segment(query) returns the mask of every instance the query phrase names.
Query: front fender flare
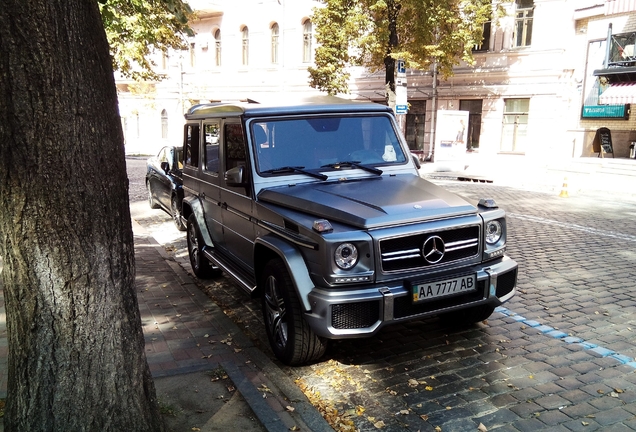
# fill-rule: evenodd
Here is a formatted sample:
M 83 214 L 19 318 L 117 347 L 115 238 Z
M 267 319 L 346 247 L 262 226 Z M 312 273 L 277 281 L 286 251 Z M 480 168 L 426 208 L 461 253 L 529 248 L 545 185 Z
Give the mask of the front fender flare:
M 308 295 L 315 286 L 309 274 L 306 264 L 302 255 L 298 249 L 284 240 L 274 235 L 269 234 L 262 237 L 257 238 L 255 248 L 260 245 L 268 249 L 278 255 L 285 265 L 292 280 L 294 287 L 304 309 L 307 312 L 311 310 Z M 256 277 L 260 277 L 260 274 Z

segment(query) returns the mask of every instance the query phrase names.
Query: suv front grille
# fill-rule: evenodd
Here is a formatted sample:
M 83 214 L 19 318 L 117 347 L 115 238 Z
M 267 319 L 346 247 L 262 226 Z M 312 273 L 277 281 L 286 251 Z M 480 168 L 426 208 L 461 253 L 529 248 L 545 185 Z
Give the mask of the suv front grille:
M 475 256 L 479 251 L 480 227 L 476 225 L 455 229 L 425 233 L 409 236 L 386 239 L 380 241 L 380 248 L 382 263 L 382 271 L 387 272 L 400 271 L 427 267 L 437 265 L 441 265 Z M 428 255 L 428 259 L 424 256 L 425 242 L 430 252 L 434 241 L 436 252 Z

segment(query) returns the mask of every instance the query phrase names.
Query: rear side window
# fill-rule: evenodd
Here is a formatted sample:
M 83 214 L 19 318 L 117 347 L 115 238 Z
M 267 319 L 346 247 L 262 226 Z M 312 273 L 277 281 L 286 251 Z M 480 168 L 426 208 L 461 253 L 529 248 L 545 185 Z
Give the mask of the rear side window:
M 184 144 L 185 152 L 185 164 L 194 167 L 199 167 L 199 146 L 200 128 L 198 124 L 186 124 L 185 129 L 185 140 Z

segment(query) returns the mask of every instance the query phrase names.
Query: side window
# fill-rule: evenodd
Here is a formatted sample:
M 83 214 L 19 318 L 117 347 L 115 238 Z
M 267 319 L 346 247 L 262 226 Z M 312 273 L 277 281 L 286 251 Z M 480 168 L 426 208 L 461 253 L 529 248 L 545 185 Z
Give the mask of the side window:
M 245 166 L 246 160 L 246 145 L 241 124 L 235 123 L 231 124 L 225 124 L 224 129 L 224 139 L 225 169 L 228 170 L 235 167 L 241 166 Z
M 185 164 L 194 167 L 199 167 L 199 143 L 200 129 L 198 124 L 185 124 L 185 141 L 184 145 L 185 149 Z
M 218 175 L 219 171 L 219 126 L 217 122 L 212 124 L 203 124 L 205 141 L 205 169 L 209 174 Z

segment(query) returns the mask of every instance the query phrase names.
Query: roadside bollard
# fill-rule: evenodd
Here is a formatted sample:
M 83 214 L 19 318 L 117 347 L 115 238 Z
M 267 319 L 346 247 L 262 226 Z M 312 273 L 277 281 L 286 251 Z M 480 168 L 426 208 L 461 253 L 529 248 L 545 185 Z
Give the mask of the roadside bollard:
M 568 186 L 568 182 L 567 177 L 564 177 L 564 178 L 561 191 L 559 195 L 559 197 L 565 198 L 569 197 Z

